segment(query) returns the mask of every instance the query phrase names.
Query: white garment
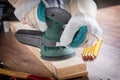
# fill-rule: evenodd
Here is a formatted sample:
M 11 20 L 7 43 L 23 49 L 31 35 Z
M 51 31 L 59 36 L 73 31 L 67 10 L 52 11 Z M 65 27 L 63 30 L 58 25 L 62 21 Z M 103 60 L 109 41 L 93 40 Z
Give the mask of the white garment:
M 69 45 L 72 41 L 76 33 L 80 28 L 82 26 L 86 25 L 88 29 L 88 34 L 86 39 L 86 43 L 80 47 L 86 47 L 93 46 L 96 42 L 96 40 L 98 40 L 102 34 L 102 30 L 101 29 L 97 23 L 95 19 L 97 10 L 97 7 L 94 1 L 92 0 L 72 0 L 70 4 L 71 11 L 72 15 L 72 17 L 66 26 L 66 27 L 61 36 L 60 41 L 61 46 L 65 46 Z

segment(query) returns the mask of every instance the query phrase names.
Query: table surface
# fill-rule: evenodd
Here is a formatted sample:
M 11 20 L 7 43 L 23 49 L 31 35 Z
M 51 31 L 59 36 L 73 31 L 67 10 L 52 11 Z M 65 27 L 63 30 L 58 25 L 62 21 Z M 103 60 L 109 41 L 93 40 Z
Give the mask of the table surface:
M 88 77 L 87 77 L 83 79 L 78 78 L 78 80 L 120 80 L 120 34 L 120 6 L 113 6 L 111 7 L 103 8 L 98 10 L 97 15 L 97 20 L 101 27 L 103 31 L 103 45 L 102 43 L 101 49 L 98 56 L 95 60 L 90 62 L 86 62 L 88 71 Z M 0 61 L 1 59 L 4 63 L 4 67 L 7 69 L 18 71 L 28 72 L 29 73 L 39 75 L 52 76 L 52 75 L 45 67 L 34 55 L 30 54 L 31 52 L 22 44 L 18 42 L 15 38 L 13 33 L 9 32 L 7 33 L 0 33 Z

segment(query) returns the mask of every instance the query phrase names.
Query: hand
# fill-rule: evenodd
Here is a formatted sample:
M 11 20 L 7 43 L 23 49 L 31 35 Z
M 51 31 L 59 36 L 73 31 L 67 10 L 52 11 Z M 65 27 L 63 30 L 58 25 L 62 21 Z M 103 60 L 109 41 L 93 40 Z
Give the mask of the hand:
M 34 29 L 42 31 L 42 32 L 46 30 L 47 28 L 45 21 L 45 15 L 44 17 L 45 13 L 45 8 L 48 6 L 46 2 L 44 1 L 46 0 L 8 0 L 12 5 L 15 9 L 15 12 L 14 13 L 18 20 L 24 24 L 27 24 Z
M 78 14 L 77 14 L 73 16 L 72 17 L 66 26 L 65 29 L 62 34 L 60 40 L 60 44 L 63 46 L 68 46 L 68 45 L 72 47 L 86 47 L 93 46 L 100 37 L 102 35 L 102 31 L 101 29 L 95 20 L 96 19 L 93 19 L 90 17 L 84 14 L 80 13 Z M 82 38 L 82 42 L 81 40 Z
M 64 46 L 79 47 L 88 47 L 94 45 L 99 38 L 102 34 L 102 30 L 101 29 L 97 23 L 95 19 L 97 10 L 97 6 L 93 0 L 72 0 L 70 4 L 70 6 L 72 17 L 66 26 L 65 29 L 62 34 L 60 41 L 61 47 L 62 45 Z
M 22 23 L 30 25 L 32 28 L 39 30 L 43 32 L 46 31 L 47 27 L 45 17 L 45 11 L 46 7 L 44 3 L 41 1 L 38 6 L 35 7 L 30 10 L 24 17 L 21 21 Z

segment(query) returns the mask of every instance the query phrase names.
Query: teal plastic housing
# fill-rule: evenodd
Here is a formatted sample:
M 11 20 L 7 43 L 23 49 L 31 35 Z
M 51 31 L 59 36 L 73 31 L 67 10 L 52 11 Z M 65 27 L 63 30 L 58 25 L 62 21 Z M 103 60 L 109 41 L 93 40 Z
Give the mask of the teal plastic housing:
M 64 27 L 63 29 L 64 23 L 56 21 L 57 20 L 54 20 L 50 17 L 46 17 L 46 23 L 47 21 L 48 28 L 44 35 L 43 34 L 43 39 L 46 39 L 52 42 L 59 42 L 60 40 L 61 35 L 64 29 Z M 41 51 L 41 54 L 42 56 L 51 58 L 58 57 L 60 58 L 61 57 L 67 56 L 68 54 L 68 56 L 72 54 L 75 54 L 75 52 L 70 48 L 62 46 L 48 46 L 43 44 Z
M 85 43 L 88 32 L 87 26 L 81 26 L 80 28 L 76 33 L 72 41 L 69 46 L 75 48 L 79 47 Z
M 64 29 L 63 26 L 67 23 L 63 23 L 65 22 L 60 20 L 59 21 L 58 16 L 56 18 L 55 15 L 51 16 L 53 15 L 46 16 L 46 8 L 43 2 L 41 0 L 41 3 L 38 8 L 39 8 L 37 11 L 37 15 L 40 21 L 41 21 L 45 22 L 48 27 L 47 30 L 46 30 L 44 35 L 42 36 L 43 40 L 49 40 L 49 42 L 53 42 L 57 43 L 55 42 L 60 42 L 60 38 L 62 33 Z M 68 56 L 75 54 L 75 52 L 70 48 L 63 46 L 53 46 L 47 45 L 43 43 L 42 46 L 40 54 L 41 52 L 41 56 L 49 58 L 56 58 L 56 56 L 58 60 L 63 59 L 63 57 Z M 66 12 L 66 14 L 70 14 L 68 13 Z M 60 11 L 59 8 L 58 11 Z M 51 13 L 54 14 L 54 13 L 55 12 Z M 60 14 L 62 15 L 61 12 Z M 63 12 L 65 12 L 64 10 Z
M 46 22 L 45 15 L 46 6 L 45 5 L 42 0 L 40 0 L 40 3 L 37 9 L 37 16 L 40 21 L 45 22 Z

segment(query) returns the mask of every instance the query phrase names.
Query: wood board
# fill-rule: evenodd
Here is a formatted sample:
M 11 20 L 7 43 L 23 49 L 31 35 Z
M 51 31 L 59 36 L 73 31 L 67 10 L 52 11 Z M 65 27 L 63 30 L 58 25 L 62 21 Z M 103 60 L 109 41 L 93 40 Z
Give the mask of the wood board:
M 27 45 L 25 45 L 36 57 L 37 58 L 46 66 L 49 71 L 50 69 L 50 72 L 54 74 L 56 78 L 61 79 L 66 79 L 78 77 L 82 76 L 86 76 L 88 73 L 86 68 L 86 64 L 81 60 L 83 59 L 79 56 L 80 54 L 78 53 L 77 52 L 75 56 L 65 60 L 57 61 L 51 61 L 43 60 L 40 56 L 40 49 L 38 49 L 38 48 Z M 10 29 L 13 33 L 20 29 L 29 29 L 31 30 L 32 28 L 30 26 L 22 24 L 23 23 L 17 22 L 9 22 L 9 25 Z

